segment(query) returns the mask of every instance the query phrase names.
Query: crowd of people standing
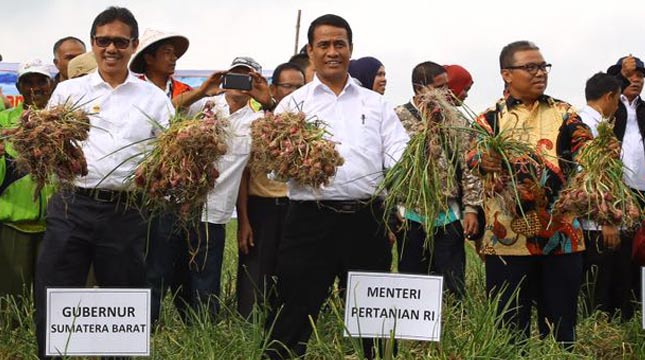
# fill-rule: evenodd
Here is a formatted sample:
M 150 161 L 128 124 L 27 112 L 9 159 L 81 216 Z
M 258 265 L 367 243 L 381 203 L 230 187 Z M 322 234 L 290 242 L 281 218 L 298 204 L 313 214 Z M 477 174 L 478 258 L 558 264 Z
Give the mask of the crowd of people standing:
M 90 52 L 78 37 L 65 37 L 54 44 L 54 63 L 60 71 L 54 78 L 40 61 L 27 61 L 19 66 L 17 88 L 25 100 L 20 105 L 0 111 L 0 130 L 16 126 L 22 113 L 29 108 L 51 107 L 71 101 L 91 112 L 92 127 L 83 148 L 89 174 L 78 178 L 71 189 L 43 188 L 34 200 L 35 182 L 15 167 L 16 152 L 3 140 L 0 157 L 0 295 L 20 295 L 26 285 L 34 288 L 39 356 L 44 358 L 46 295 L 47 287 L 84 287 L 90 273 L 99 287 L 152 288 L 152 321 L 158 321 L 162 299 L 172 290 L 176 307 L 187 322 L 192 311 L 218 314 L 226 225 L 237 210 L 239 261 L 236 287 L 239 313 L 247 318 L 256 306 L 268 306 L 267 336 L 273 341 L 265 356 L 278 359 L 304 355 L 312 325 L 337 278 L 343 280 L 351 270 L 390 272 L 393 246 L 398 247 L 398 272 L 444 275 L 446 291 L 458 302 L 465 296 L 465 242 L 472 239 L 485 262 L 487 294 L 496 301 L 504 325 L 518 330 L 519 341 L 530 334 L 532 306 L 536 304 L 540 335 L 552 335 L 568 349 L 574 344 L 579 291 L 582 287 L 588 311 L 600 310 L 627 320 L 634 315 L 639 283 L 638 265 L 630 257 L 635 230 L 568 217 L 554 218 L 550 208 L 575 167 L 576 154 L 593 138 L 596 124 L 603 118 L 616 117 L 615 131 L 625 167 L 625 183 L 637 193 L 645 192 L 645 108 L 641 99 L 645 67 L 639 58 L 624 55 L 604 73 L 591 74 L 584 89 L 587 103 L 581 110 L 546 94 L 550 65 L 533 42 L 516 40 L 503 48 L 499 57 L 500 73 L 505 85 L 504 95 L 474 120 L 464 115 L 455 126 L 471 126 L 473 121 L 491 134 L 518 127 L 530 130 L 517 139 L 539 148 L 545 176 L 518 184 L 521 205 L 528 215 L 519 220 L 502 211 L 499 199 L 487 195 L 481 180 L 484 175 L 503 172 L 500 154 L 473 148 L 468 135 L 442 149 L 439 163 L 457 170 L 446 172 L 458 186 L 448 197 L 448 208 L 435 219 L 433 233 L 427 234 L 422 216 L 407 208 L 389 215 L 394 226 L 387 226 L 379 188 L 384 173 L 400 160 L 415 124 L 426 122 L 418 103 L 425 88 L 448 89 L 454 96 L 455 107 L 465 100 L 474 80 L 464 67 L 423 60 L 411 70 L 412 99 L 394 108 L 383 97 L 387 86 L 385 65 L 372 56 L 352 60 L 353 41 L 351 26 L 339 15 L 322 15 L 309 25 L 305 50 L 274 69 L 270 84 L 262 75 L 262 65 L 241 53 L 226 70 L 213 73 L 196 89 L 173 78 L 177 62 L 189 49 L 189 39 L 181 34 L 147 29 L 140 37 L 136 18 L 127 8 L 111 7 L 97 15 L 90 30 Z M 213 106 L 229 120 L 228 152 L 216 163 L 220 175 L 206 202 L 201 221 L 186 233 L 173 212 L 149 215 L 128 205 L 138 197 L 127 181 L 137 164 L 138 147 L 127 147 L 159 134 L 147 117 L 166 127 L 176 113 L 193 115 Z M 328 186 L 317 190 L 250 170 L 251 124 L 267 112 L 282 113 L 295 111 L 326 120 L 330 136 L 345 161 Z M 222 78 L 231 73 L 251 76 L 251 90 L 222 89 Z M 364 339 L 365 356 L 372 359 L 379 350 L 372 340 Z

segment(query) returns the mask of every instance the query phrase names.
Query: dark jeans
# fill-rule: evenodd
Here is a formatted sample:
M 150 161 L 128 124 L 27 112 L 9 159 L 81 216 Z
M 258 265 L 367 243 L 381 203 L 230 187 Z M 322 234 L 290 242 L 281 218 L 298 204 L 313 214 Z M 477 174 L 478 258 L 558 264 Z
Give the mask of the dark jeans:
M 178 293 L 184 290 L 176 274 L 181 272 L 180 266 L 188 262 L 188 230 L 179 225 L 176 216 L 170 213 L 165 213 L 151 218 L 145 265 L 146 285 L 151 288 L 151 323 L 155 324 L 159 317 L 161 303 L 167 290 L 170 289 L 174 296 L 174 303 L 182 316 L 186 315 L 186 304 L 184 297 L 185 293 Z
M 534 302 L 537 306 L 538 324 L 541 336 L 546 337 L 550 332 L 552 327 L 556 340 L 570 347 L 575 340 L 575 331 L 578 291 L 580 287 L 583 267 L 583 254 L 578 252 L 573 254 L 533 256 L 498 256 L 490 255 L 486 256 L 486 285 L 489 296 L 493 299 L 500 296 L 497 306 L 498 316 L 502 316 L 506 325 L 523 332 L 527 339 L 530 335 L 530 329 L 531 309 Z
M 400 273 L 439 275 L 444 276 L 445 289 L 459 298 L 463 297 L 465 286 L 465 254 L 463 228 L 460 221 L 456 221 L 441 227 L 435 227 L 433 239 L 433 247 L 426 243 L 426 233 L 421 224 L 413 221 L 408 221 L 408 230 L 398 235 L 397 246 L 399 257 L 398 269 Z
M 39 357 L 44 358 L 45 349 L 46 303 L 46 288 L 81 287 L 85 286 L 90 264 L 93 264 L 97 283 L 100 287 L 134 288 L 144 287 L 144 248 L 147 225 L 139 210 L 127 209 L 124 203 L 108 202 L 101 202 L 80 194 L 57 193 L 53 196 L 48 204 L 46 223 L 47 227 L 37 261 L 35 289 L 36 315 L 36 327 Z
M 218 313 L 219 305 L 220 283 L 225 237 L 225 226 L 221 224 L 206 223 L 202 222 L 186 231 L 178 228 L 172 216 L 166 215 L 160 219 L 159 224 L 153 224 L 155 236 L 151 238 L 150 250 L 146 262 L 146 284 L 151 287 L 153 295 L 152 313 L 158 318 L 160 306 L 163 296 L 168 288 L 178 291 L 175 295 L 175 303 L 183 319 L 188 320 L 188 311 L 192 310 L 199 314 L 205 306 L 209 315 L 213 316 Z
M 275 275 L 279 242 L 282 237 L 288 202 L 287 198 L 270 198 L 250 196 L 248 200 L 248 215 L 253 233 L 254 247 L 249 248 L 249 254 L 239 253 L 236 291 L 238 303 L 237 308 L 241 315 L 246 318 L 250 315 L 255 304 L 263 305 L 271 292 L 273 283 L 270 279 Z
M 585 231 L 586 252 L 584 259 L 584 276 L 582 290 L 586 313 L 590 314 L 596 310 L 600 310 L 613 317 L 619 313 L 624 321 L 628 321 L 634 316 L 635 306 L 640 296 L 640 292 L 637 292 L 637 284 L 640 279 L 640 268 L 632 262 L 631 255 L 633 234 L 621 231 L 621 244 L 615 249 L 606 248 L 603 243 L 602 233 L 598 231 Z
M 267 329 L 273 328 L 271 339 L 276 340 L 285 345 L 294 355 L 301 356 L 306 353 L 306 345 L 312 331 L 309 316 L 315 321 L 335 279 L 338 276 L 346 277 L 348 271 L 355 270 L 382 272 L 389 271 L 391 263 L 391 250 L 383 224 L 383 211 L 380 203 L 368 205 L 352 213 L 339 212 L 326 205 L 321 205 L 313 201 L 296 202 L 292 201 L 287 212 L 284 234 L 278 250 L 277 278 L 278 299 L 267 322 Z M 272 344 L 266 355 L 273 359 L 289 358 L 287 352 L 279 344 Z M 371 346 L 371 341 L 363 341 L 367 352 Z

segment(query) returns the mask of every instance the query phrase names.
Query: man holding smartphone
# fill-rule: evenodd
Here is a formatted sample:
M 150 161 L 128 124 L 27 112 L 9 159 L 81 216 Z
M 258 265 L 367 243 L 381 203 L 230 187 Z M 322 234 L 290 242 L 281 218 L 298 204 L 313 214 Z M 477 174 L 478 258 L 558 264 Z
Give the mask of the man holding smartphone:
M 254 59 L 247 57 L 239 57 L 234 59 L 229 70 L 216 72 L 209 78 L 206 86 L 219 95 L 204 97 L 190 106 L 187 111 L 189 116 L 195 115 L 209 106 L 217 114 L 228 118 L 227 153 L 218 160 L 216 167 L 220 174 L 214 187 L 209 194 L 204 209 L 202 220 L 195 228 L 190 229 L 189 240 L 190 246 L 185 242 L 178 242 L 172 259 L 156 265 L 168 267 L 163 271 L 156 271 L 148 274 L 148 281 L 155 283 L 167 283 L 173 279 L 162 278 L 173 275 L 182 290 L 177 296 L 177 301 L 185 303 L 198 313 L 205 305 L 209 315 L 215 315 L 219 308 L 218 302 L 225 236 L 225 225 L 230 221 L 237 199 L 246 196 L 246 184 L 241 185 L 243 172 L 249 158 L 251 141 L 250 136 L 250 123 L 262 115 L 251 108 L 250 101 L 252 97 L 261 103 L 271 103 L 271 98 L 267 82 L 261 75 L 262 68 Z M 240 208 L 246 208 L 246 197 L 242 205 L 238 205 L 238 217 L 241 217 Z M 192 251 L 190 259 L 188 245 Z M 183 107 L 188 104 L 184 100 Z M 227 88 L 223 87 L 225 81 Z

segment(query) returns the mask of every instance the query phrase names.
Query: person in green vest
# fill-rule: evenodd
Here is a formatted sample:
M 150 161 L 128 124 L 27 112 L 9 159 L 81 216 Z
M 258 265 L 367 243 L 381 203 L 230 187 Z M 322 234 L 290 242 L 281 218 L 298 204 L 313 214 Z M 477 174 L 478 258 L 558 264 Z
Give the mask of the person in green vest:
M 47 201 L 51 193 L 51 188 L 45 187 L 34 201 L 35 184 L 30 175 L 18 172 L 14 160 L 17 155 L 10 142 L 0 136 L 0 295 L 20 295 L 26 293 L 33 282 L 38 247 L 45 229 L 44 217 Z M 24 108 L 44 108 L 51 95 L 54 83 L 47 67 L 38 60 L 34 60 L 19 65 L 16 87 L 25 101 L 14 108 L 0 110 L 0 131 L 17 126 Z

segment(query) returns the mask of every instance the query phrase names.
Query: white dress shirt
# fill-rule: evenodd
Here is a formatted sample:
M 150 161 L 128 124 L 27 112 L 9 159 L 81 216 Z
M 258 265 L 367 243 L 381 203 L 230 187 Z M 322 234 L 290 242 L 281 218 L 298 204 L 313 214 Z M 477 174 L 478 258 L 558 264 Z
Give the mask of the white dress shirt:
M 228 117 L 229 125 L 227 129 L 227 152 L 216 162 L 216 167 L 220 174 L 216 181 L 214 188 L 209 192 L 201 221 L 216 224 L 226 224 L 231 218 L 235 207 L 242 175 L 249 158 L 251 145 L 250 126 L 255 119 L 263 116 L 263 112 L 255 112 L 248 104 L 231 114 L 224 95 L 201 99 L 189 108 L 189 114 L 194 115 L 202 110 L 207 101 L 213 101 L 215 105 L 214 109 L 219 115 Z
M 621 94 L 621 100 L 626 107 L 627 115 L 625 134 L 622 143 L 622 158 L 625 168 L 624 176 L 625 182 L 630 188 L 645 191 L 645 150 L 642 137 L 638 126 L 636 114 L 636 106 L 638 97 L 631 103 Z
M 98 71 L 84 77 L 68 80 L 58 84 L 48 103 L 48 107 L 66 103 L 76 104 L 89 113 L 91 126 L 88 139 L 81 144 L 88 166 L 88 174 L 75 180 L 75 185 L 80 187 L 116 190 L 126 190 L 128 186 L 127 181 L 141 159 L 138 155 L 150 149 L 150 143 L 142 140 L 154 138 L 160 126 L 167 127 L 170 119 L 174 114 L 174 107 L 163 91 L 155 86 L 140 79 L 129 73 L 124 83 L 114 88 L 104 81 Z
M 590 128 L 594 138 L 598 135 L 597 127 L 598 123 L 602 120 L 602 115 L 595 109 L 588 105 L 586 105 L 577 112 L 584 124 L 586 124 Z
M 288 197 L 293 200 L 343 200 L 366 199 L 372 197 L 383 178 L 383 170 L 392 167 L 401 157 L 409 138 L 393 109 L 380 94 L 358 85 L 349 78 L 344 88 L 338 96 L 327 86 L 322 83 L 316 75 L 312 81 L 284 98 L 277 107 L 276 113 L 302 111 L 310 118 L 314 117 L 327 124 L 328 138 L 337 143 L 336 148 L 346 162 L 336 170 L 338 171 L 328 186 L 318 189 L 299 185 L 292 181 L 288 183 Z
M 585 105 L 585 106 L 577 112 L 584 124 L 586 124 L 590 129 L 594 137 L 598 136 L 597 125 L 602 119 L 602 115 L 596 110 L 589 105 Z M 583 229 L 590 231 L 597 231 L 601 230 L 595 221 L 585 218 L 579 218 Z

